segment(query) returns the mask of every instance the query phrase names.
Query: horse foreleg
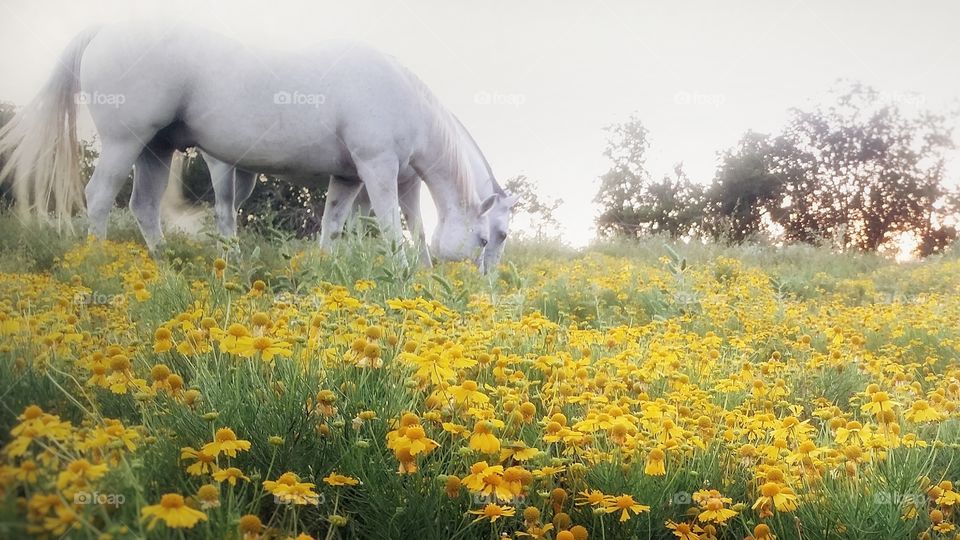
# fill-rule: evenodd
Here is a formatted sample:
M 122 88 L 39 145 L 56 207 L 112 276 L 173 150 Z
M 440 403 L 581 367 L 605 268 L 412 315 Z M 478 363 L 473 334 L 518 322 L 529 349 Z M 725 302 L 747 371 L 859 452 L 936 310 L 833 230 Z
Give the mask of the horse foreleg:
M 170 168 L 174 150 L 168 147 L 148 145 L 136 160 L 133 190 L 130 201 L 130 208 L 138 224 L 148 248 L 152 254 L 156 255 L 158 246 L 162 245 L 163 237 L 160 218 L 160 211 L 161 201 L 167 186 L 170 173 Z
M 419 178 L 415 178 L 401 185 L 399 189 L 399 201 L 401 210 L 406 221 L 411 234 L 418 246 L 420 255 L 419 256 L 421 265 L 428 268 L 432 267 L 432 263 L 423 227 L 420 204 L 420 198 L 421 182 Z
M 114 205 L 116 197 L 128 176 L 137 158 L 143 150 L 143 144 L 134 137 L 126 140 L 105 139 L 100 157 L 91 179 L 85 187 L 89 225 L 89 234 L 101 239 L 106 237 L 109 214 Z
M 354 201 L 363 185 L 361 182 L 333 176 L 330 180 L 326 195 L 324 211 L 321 219 L 320 244 L 321 249 L 328 251 L 332 248 L 332 242 L 342 234 L 343 228 Z

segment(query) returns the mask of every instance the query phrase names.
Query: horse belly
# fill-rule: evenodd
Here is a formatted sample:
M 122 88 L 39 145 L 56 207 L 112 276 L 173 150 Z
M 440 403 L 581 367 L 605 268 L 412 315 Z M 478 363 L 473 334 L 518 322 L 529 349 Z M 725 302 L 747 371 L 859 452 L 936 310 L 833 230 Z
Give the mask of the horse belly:
M 242 168 L 272 174 L 303 174 L 307 176 L 325 174 L 348 174 L 353 168 L 349 152 L 334 132 L 328 132 L 319 121 L 313 126 L 304 125 L 307 119 L 290 120 L 282 115 L 272 117 L 265 115 L 233 118 L 229 115 L 219 122 L 208 119 L 192 129 L 197 144 L 217 158 Z

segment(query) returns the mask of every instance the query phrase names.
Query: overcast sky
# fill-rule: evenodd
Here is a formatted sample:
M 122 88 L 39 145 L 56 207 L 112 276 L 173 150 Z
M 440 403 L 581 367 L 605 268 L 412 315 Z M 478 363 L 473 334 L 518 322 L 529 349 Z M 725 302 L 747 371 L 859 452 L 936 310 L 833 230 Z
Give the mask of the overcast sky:
M 680 161 L 694 180 L 708 183 L 713 177 L 718 152 L 733 145 L 746 130 L 774 131 L 785 121 L 787 108 L 820 101 L 838 77 L 868 83 L 907 108 L 925 107 L 940 112 L 954 105 L 960 93 L 960 3 L 953 1 L 919 2 L 766 0 L 730 2 L 669 2 L 562 0 L 465 2 L 454 0 L 225 1 L 37 0 L 0 0 L 0 99 L 22 104 L 34 95 L 48 75 L 58 54 L 75 33 L 94 23 L 150 18 L 184 18 L 261 47 L 294 48 L 332 37 L 365 41 L 397 57 L 417 73 L 474 134 L 500 180 L 522 173 L 533 179 L 544 196 L 564 199 L 560 214 L 564 238 L 577 246 L 594 236 L 592 199 L 606 165 L 602 153 L 605 142 L 603 127 L 636 113 L 650 130 L 653 146 L 648 168 L 658 177 Z

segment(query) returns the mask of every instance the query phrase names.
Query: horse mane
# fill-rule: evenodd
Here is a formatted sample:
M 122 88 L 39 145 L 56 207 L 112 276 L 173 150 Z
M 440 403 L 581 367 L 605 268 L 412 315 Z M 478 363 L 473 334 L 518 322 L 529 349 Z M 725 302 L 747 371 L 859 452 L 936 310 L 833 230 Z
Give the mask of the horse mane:
M 460 119 L 451 113 L 451 114 L 467 137 L 480 157 L 488 174 L 488 178 L 492 185 L 494 193 L 502 196 L 506 195 L 504 191 L 497 181 L 490 165 L 487 159 L 483 153 L 470 132 L 466 128 L 460 120 Z
M 454 183 L 463 204 L 477 204 L 478 198 L 468 159 L 464 151 L 461 138 L 457 128 L 459 121 L 440 101 L 424 82 L 413 72 L 398 62 L 397 63 L 400 69 L 406 76 L 423 101 L 423 105 L 432 113 L 434 133 L 439 136 L 444 151 L 432 168 L 445 159 L 448 170 L 452 172 L 454 177 Z

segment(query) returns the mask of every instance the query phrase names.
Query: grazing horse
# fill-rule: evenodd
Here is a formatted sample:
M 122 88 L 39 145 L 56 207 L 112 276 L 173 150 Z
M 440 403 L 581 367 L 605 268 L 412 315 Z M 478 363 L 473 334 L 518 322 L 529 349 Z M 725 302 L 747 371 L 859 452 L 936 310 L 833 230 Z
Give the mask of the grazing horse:
M 497 182 L 489 164 L 471 135 L 457 118 L 458 130 L 463 142 L 468 144 L 468 152 L 474 172 L 481 177 L 486 176 L 490 182 L 481 182 L 476 186 L 481 199 L 495 198 L 495 203 L 487 213 L 489 228 L 483 259 L 483 267 L 488 270 L 497 268 L 504 249 L 513 207 L 518 202 L 518 197 L 506 193 Z M 210 172 L 215 194 L 215 208 L 218 230 L 221 235 L 230 238 L 237 234 L 236 214 L 241 205 L 251 194 L 254 186 L 255 174 L 242 170 L 201 152 Z M 425 238 L 420 207 L 420 192 L 421 182 L 419 177 L 405 178 L 400 177 L 397 182 L 400 208 L 410 231 L 420 250 L 420 260 L 423 265 L 430 266 L 430 257 Z M 331 215 L 325 211 L 324 217 L 329 215 L 331 219 L 322 223 L 322 230 L 331 231 L 333 236 L 341 231 L 348 214 L 343 212 Z M 369 210 L 369 201 L 362 188 L 357 199 L 364 199 L 357 207 Z M 324 235 L 321 242 L 329 242 L 331 235 Z
M 478 190 L 491 181 L 478 167 L 461 135 L 462 126 L 417 77 L 391 57 L 361 45 L 339 42 L 322 44 L 298 52 L 254 51 L 226 37 L 192 26 L 148 23 L 125 23 L 89 29 L 72 39 L 42 92 L 0 132 L 0 153 L 10 154 L 1 176 L 11 176 L 20 207 L 67 216 L 80 206 L 85 193 L 91 235 L 105 238 L 109 211 L 132 166 L 135 172 L 130 206 L 148 247 L 154 252 L 163 239 L 160 223 L 160 198 L 165 189 L 173 152 L 192 146 L 247 175 L 252 171 L 302 178 L 331 175 L 320 245 L 329 246 L 361 186 L 365 187 L 384 236 L 400 242 L 399 183 L 420 177 L 437 205 L 439 219 L 432 243 L 433 254 L 444 260 L 474 260 L 483 271 L 483 251 L 489 240 L 488 212 L 498 203 L 495 195 L 481 199 Z M 102 143 L 100 158 L 90 182 L 82 190 L 76 130 L 77 103 L 87 104 Z M 221 179 L 214 179 L 222 194 L 221 207 L 234 209 L 244 194 Z

